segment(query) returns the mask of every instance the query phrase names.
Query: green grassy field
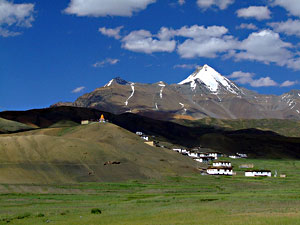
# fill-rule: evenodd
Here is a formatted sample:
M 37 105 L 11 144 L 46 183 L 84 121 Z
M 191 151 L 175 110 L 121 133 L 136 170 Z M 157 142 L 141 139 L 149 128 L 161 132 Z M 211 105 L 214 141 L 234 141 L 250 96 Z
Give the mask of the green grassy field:
M 0 224 L 27 224 L 64 224 L 69 225 L 76 224 L 127 224 L 131 225 L 140 224 L 166 225 L 173 224 L 270 224 L 300 224 L 300 161 L 237 159 L 232 161 L 237 175 L 232 177 L 212 176 L 203 176 L 199 174 L 188 176 L 165 177 L 161 180 L 131 181 L 120 183 L 81 183 L 65 185 L 33 185 L 29 184 L 23 185 L 16 185 L 4 184 L 0 185 Z M 244 170 L 237 167 L 243 163 L 253 163 L 257 169 L 271 169 L 274 174 L 275 169 L 279 174 L 286 174 L 287 178 L 247 178 L 242 175 Z M 92 208 L 100 209 L 102 214 L 91 214 Z

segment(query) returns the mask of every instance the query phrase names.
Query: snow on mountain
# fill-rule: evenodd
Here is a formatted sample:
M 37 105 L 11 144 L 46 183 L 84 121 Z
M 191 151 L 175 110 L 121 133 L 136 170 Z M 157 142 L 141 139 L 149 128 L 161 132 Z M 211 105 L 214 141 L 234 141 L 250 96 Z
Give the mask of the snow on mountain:
M 131 83 L 129 82 L 128 82 L 120 77 L 117 77 L 111 80 L 106 84 L 105 83 L 104 87 L 110 87 L 113 83 L 117 83 L 121 85 L 126 85 Z
M 211 67 L 207 65 L 202 66 L 204 67 L 198 67 L 196 71 L 187 78 L 179 83 L 177 84 L 181 85 L 186 84 L 190 84 L 192 90 L 195 90 L 197 86 L 197 82 L 198 83 L 204 84 L 206 88 L 210 90 L 213 94 L 218 94 L 221 87 L 226 88 L 224 89 L 234 94 L 238 94 L 238 92 L 240 92 L 239 88 L 225 77 L 223 76 Z

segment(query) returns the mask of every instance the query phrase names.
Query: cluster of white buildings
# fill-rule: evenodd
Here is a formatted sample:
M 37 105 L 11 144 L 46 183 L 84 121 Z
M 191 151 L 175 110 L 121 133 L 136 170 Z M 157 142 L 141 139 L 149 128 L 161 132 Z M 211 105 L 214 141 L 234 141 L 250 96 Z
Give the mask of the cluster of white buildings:
M 247 154 L 241 153 L 237 153 L 234 155 L 230 155 L 229 158 L 236 159 L 243 158 L 247 158 L 248 157 Z
M 214 160 L 218 159 L 218 157 L 222 157 L 223 155 L 222 153 L 218 152 L 198 152 L 199 150 L 197 149 L 189 150 L 178 148 L 173 148 L 173 151 L 175 151 L 182 154 L 182 155 L 186 155 L 194 159 L 195 161 L 203 163 L 207 163 Z
M 231 176 L 233 175 L 233 171 L 232 167 L 231 162 L 225 161 L 215 161 L 217 162 L 213 162 L 212 166 L 208 167 L 207 170 L 207 174 L 212 175 L 226 175 Z

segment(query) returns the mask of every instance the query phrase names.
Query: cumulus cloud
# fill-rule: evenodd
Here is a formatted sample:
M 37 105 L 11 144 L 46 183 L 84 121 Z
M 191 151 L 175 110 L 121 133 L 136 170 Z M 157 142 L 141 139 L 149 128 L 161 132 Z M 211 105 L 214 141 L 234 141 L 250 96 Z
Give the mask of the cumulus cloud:
M 73 90 L 72 89 L 72 93 L 78 93 L 84 90 L 86 88 L 83 86 L 79 87 L 78 87 Z
M 175 31 L 176 35 L 189 38 L 182 43 L 178 45 L 177 53 L 183 58 L 189 58 L 200 57 L 213 58 L 217 57 L 218 53 L 223 53 L 234 48 L 239 42 L 233 38 L 235 37 L 229 35 L 225 35 L 228 31 L 228 29 L 222 26 L 213 26 L 205 28 L 206 27 L 200 26 L 195 25 L 190 27 L 183 27 Z
M 234 0 L 197 0 L 197 3 L 198 7 L 205 10 L 212 7 L 216 7 L 222 10 L 226 9 L 228 6 L 234 3 Z
M 249 18 L 254 18 L 258 20 L 270 19 L 271 17 L 271 13 L 268 7 L 262 6 L 250 6 L 250 7 L 237 10 L 237 15 L 238 17 Z
M 174 69 L 178 68 L 183 69 L 194 69 L 198 67 L 200 65 L 194 64 L 178 64 L 173 66 Z
M 126 49 L 131 51 L 138 52 L 146 53 L 150 54 L 154 52 L 172 52 L 174 51 L 176 46 L 176 42 L 174 40 L 160 39 L 155 38 L 155 35 L 152 35 L 149 31 L 143 30 L 139 30 L 137 31 L 133 31 L 122 39 L 123 45 L 122 43 L 122 47 Z
M 156 2 L 156 0 L 113 0 L 115 1 L 109 0 L 71 0 L 68 7 L 64 10 L 68 14 L 74 14 L 78 16 L 90 16 L 94 17 L 113 16 L 132 16 L 133 13 L 143 10 L 150 4 Z
M 107 28 L 105 27 L 99 28 L 99 32 L 104 35 L 110 37 L 112 37 L 116 39 L 120 39 L 121 38 L 120 33 L 121 29 L 123 29 L 123 26 L 118 26 L 120 27 L 112 28 Z
M 97 68 L 98 67 L 103 67 L 107 65 L 113 65 L 117 64 L 120 60 L 118 59 L 106 58 L 105 60 L 97 62 L 94 64 L 93 63 L 93 67 Z
M 251 23 L 249 24 L 243 23 L 241 24 L 235 28 L 238 29 L 244 29 L 253 30 L 257 30 L 258 29 L 257 26 Z
M 288 81 L 284 81 L 280 86 L 281 87 L 289 87 L 294 85 L 298 83 L 298 81 L 292 81 L 286 80 Z
M 269 23 L 268 25 L 270 26 L 277 32 L 283 33 L 287 35 L 295 35 L 299 37 L 300 37 L 300 20 L 294 20 L 290 19 L 284 22 L 277 22 Z
M 233 36 L 228 34 L 229 33 L 227 28 L 223 26 L 211 26 L 207 27 L 195 25 L 191 26 L 184 26 L 178 29 L 162 27 L 156 35 L 146 30 L 141 30 L 133 31 L 123 38 L 121 40 L 123 48 L 131 51 L 149 54 L 156 52 L 172 52 L 176 49 L 178 54 L 183 58 L 194 58 L 198 57 L 209 58 L 221 57 L 226 58 L 233 58 L 237 60 L 248 60 L 261 62 L 267 64 L 274 63 L 280 66 L 285 66 L 296 70 L 300 70 L 300 58 L 294 50 L 294 46 L 290 43 L 284 41 L 280 38 L 279 34 L 271 30 L 264 30 L 253 32 L 244 40 L 239 40 Z
M 191 38 L 199 38 L 216 37 L 220 37 L 227 33 L 228 33 L 228 29 L 226 27 L 222 26 L 211 26 L 207 27 L 195 25 L 189 27 L 187 26 L 185 26 L 175 31 L 174 34 L 177 36 L 179 36 Z
M 252 78 L 256 75 L 253 73 L 238 71 L 236 71 L 227 77 L 235 80 L 233 80 L 233 81 L 240 84 L 248 84 L 253 87 L 263 87 L 272 86 L 276 86 L 278 85 L 277 82 L 276 82 L 269 77 L 262 77 L 258 79 L 254 79 Z
M 279 85 L 276 82 L 269 77 L 262 77 L 262 78 L 255 80 L 252 81 L 250 85 L 254 87 L 262 87 L 275 86 Z
M 0 0 L 0 36 L 7 37 L 12 36 L 16 36 L 22 33 L 18 32 L 9 30 L 12 28 L 12 29 L 18 27 L 27 27 L 25 28 L 31 27 L 34 20 L 33 13 L 34 15 L 34 4 L 25 3 L 23 4 L 15 4 L 6 0 Z
M 284 8 L 291 14 L 295 16 L 296 16 L 300 17 L 300 7 L 299 0 L 272 0 L 273 5 L 275 5 L 280 6 Z
M 282 66 L 287 65 L 289 58 L 290 60 L 293 56 L 292 52 L 287 49 L 293 47 L 290 43 L 282 41 L 280 38 L 279 34 L 274 32 L 270 30 L 261 30 L 263 31 L 251 33 L 248 38 L 242 41 L 239 47 L 240 51 L 234 55 L 237 60 L 244 59 L 256 61 L 260 61 L 267 64 L 272 62 Z
M 185 41 L 181 44 L 179 45 L 177 50 L 179 55 L 183 58 L 191 58 L 198 57 L 213 58 L 217 57 L 219 53 L 225 53 L 230 50 L 234 48 L 237 44 L 238 42 L 231 36 L 225 36 L 221 38 L 214 37 L 210 37 L 206 39 L 189 39 Z

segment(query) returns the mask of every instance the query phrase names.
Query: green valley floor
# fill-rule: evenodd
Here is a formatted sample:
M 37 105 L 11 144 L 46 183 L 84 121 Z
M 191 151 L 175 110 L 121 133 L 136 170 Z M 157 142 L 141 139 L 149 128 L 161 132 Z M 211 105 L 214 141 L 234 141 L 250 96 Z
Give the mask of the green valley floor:
M 197 224 L 217 224 L 245 225 L 250 224 L 300 224 L 300 161 L 286 160 L 262 160 L 238 159 L 232 161 L 237 175 L 232 177 L 195 175 L 185 176 L 166 177 L 159 180 L 148 180 L 140 181 L 134 180 L 116 183 L 80 183 L 60 185 L 48 184 L 40 185 L 34 184 L 0 184 L 0 224 L 47 224 L 82 225 L 103 224 L 137 225 L 146 224 L 152 225 Z M 253 163 L 258 169 L 271 169 L 273 174 L 277 170 L 278 176 L 269 178 L 248 178 L 243 176 L 244 169 L 239 169 L 239 165 L 245 163 Z M 287 178 L 280 178 L 279 174 L 286 174 Z

